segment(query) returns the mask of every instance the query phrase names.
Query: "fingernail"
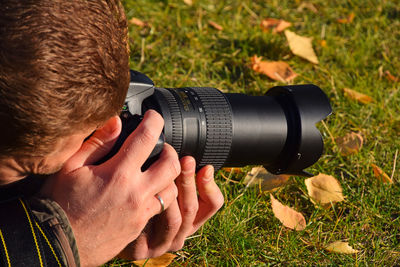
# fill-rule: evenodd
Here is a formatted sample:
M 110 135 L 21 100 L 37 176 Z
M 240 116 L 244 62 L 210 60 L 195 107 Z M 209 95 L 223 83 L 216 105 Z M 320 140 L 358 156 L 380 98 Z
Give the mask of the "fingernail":
M 119 118 L 116 117 L 114 117 L 110 119 L 101 129 L 105 132 L 109 134 L 113 134 L 118 128 L 117 126 L 116 128 L 117 122 L 115 121 Z
M 102 127 L 102 131 L 104 131 L 106 133 L 111 134 L 115 131 L 115 127 L 111 126 L 113 125 L 107 124 L 106 125 Z
M 211 167 L 209 167 L 205 174 L 205 176 L 203 178 L 204 181 L 207 182 L 211 181 L 213 179 L 214 175 L 214 169 Z
M 186 172 L 193 171 L 191 170 L 195 169 L 195 160 L 191 159 L 190 160 L 186 160 L 185 164 L 181 167 L 183 167 L 183 171 Z

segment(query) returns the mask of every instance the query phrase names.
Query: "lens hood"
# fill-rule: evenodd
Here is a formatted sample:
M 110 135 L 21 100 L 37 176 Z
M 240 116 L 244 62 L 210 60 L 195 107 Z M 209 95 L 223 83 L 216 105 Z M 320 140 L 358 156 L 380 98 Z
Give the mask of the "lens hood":
M 323 150 L 323 141 L 320 133 L 315 124 L 332 113 L 332 109 L 327 97 L 319 87 L 310 84 L 304 85 L 280 86 L 271 88 L 265 95 L 275 98 L 277 102 L 281 105 L 285 113 L 287 122 L 287 135 L 286 142 L 283 149 L 275 161 L 264 167 L 272 173 L 278 174 L 282 173 L 305 176 L 310 176 L 311 174 L 303 170 L 316 162 L 322 154 Z

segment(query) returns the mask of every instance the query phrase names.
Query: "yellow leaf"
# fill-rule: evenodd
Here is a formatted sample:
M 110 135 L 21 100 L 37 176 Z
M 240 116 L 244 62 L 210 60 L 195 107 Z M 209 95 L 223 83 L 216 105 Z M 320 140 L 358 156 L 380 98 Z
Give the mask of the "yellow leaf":
M 340 152 L 343 156 L 345 156 L 357 153 L 362 147 L 363 145 L 363 139 L 361 135 L 357 133 L 351 132 L 342 137 L 339 137 L 335 140 Z
M 223 27 L 215 22 L 211 20 L 208 21 L 209 25 L 210 25 L 214 28 L 220 31 L 224 30 L 223 29 Z
M 289 180 L 290 176 L 288 175 L 275 175 L 268 172 L 264 167 L 260 166 L 257 167 L 253 167 L 249 173 L 248 173 L 244 179 L 243 183 L 248 187 L 257 186 L 255 185 L 260 186 L 261 190 L 265 192 L 272 191 L 272 190 L 287 184 Z
M 261 57 L 254 56 L 251 58 L 252 62 L 252 69 L 257 72 L 260 73 L 267 75 L 271 79 L 280 81 L 285 82 L 291 82 L 297 75 L 287 63 L 282 61 L 263 61 L 262 62 Z
M 342 188 L 339 182 L 332 176 L 324 174 L 319 174 L 319 175 L 306 179 L 305 183 L 308 193 L 311 198 L 313 203 L 318 203 L 324 206 L 327 204 L 343 201 L 344 197 L 342 193 Z
M 346 242 L 338 241 L 336 241 L 326 246 L 325 248 L 327 251 L 346 254 L 351 254 L 358 253 L 359 251 L 354 249 Z
M 271 200 L 271 204 L 273 212 L 276 218 L 278 218 L 281 223 L 285 226 L 291 229 L 293 229 L 299 231 L 305 229 L 306 225 L 306 221 L 303 215 L 300 213 L 289 207 L 282 204 L 277 200 L 270 194 Z
M 351 98 L 349 99 L 355 100 L 361 103 L 366 104 L 367 104 L 373 101 L 373 98 L 369 96 L 358 92 L 350 89 L 348 88 L 344 88 L 343 90 L 346 97 Z
M 183 0 L 186 5 L 192 6 L 193 5 L 193 1 L 191 0 Z
M 285 30 L 285 35 L 288 41 L 289 45 L 290 48 L 293 53 L 294 54 L 303 58 L 315 64 L 319 64 L 318 59 L 313 49 L 312 44 L 312 38 L 300 36 L 295 33 L 288 30 Z
M 262 30 L 266 31 L 268 30 L 272 30 L 273 33 L 278 33 L 284 31 L 284 30 L 292 25 L 291 23 L 281 19 L 269 18 L 265 18 L 267 19 L 262 20 L 260 25 L 262 29 Z
M 374 176 L 378 179 L 384 183 L 388 183 L 392 184 L 393 182 L 391 178 L 380 168 L 376 165 L 371 163 L 372 169 L 373 167 Z
M 156 258 L 145 259 L 143 260 L 134 261 L 134 264 L 141 267 L 143 266 L 148 267 L 166 267 L 170 265 L 175 257 L 176 257 L 176 255 L 169 253 L 165 253 L 165 254 Z

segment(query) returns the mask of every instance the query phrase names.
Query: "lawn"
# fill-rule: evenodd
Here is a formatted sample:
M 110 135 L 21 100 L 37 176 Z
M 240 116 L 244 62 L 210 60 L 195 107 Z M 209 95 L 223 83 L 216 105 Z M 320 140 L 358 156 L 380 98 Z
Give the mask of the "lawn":
M 254 71 L 251 66 L 251 56 L 262 56 L 264 60 L 287 62 L 298 75 L 292 83 L 297 84 L 312 83 L 322 88 L 332 102 L 333 114 L 325 120 L 325 125 L 318 123 L 325 142 L 325 151 L 319 162 L 306 170 L 313 174 L 323 173 L 335 177 L 342 186 L 345 199 L 327 210 L 310 202 L 303 177 L 292 177 L 289 183 L 271 193 L 276 199 L 302 213 L 308 225 L 301 231 L 287 229 L 272 213 L 269 192 L 264 192 L 257 187 L 247 188 L 243 181 L 251 166 L 235 172 L 220 171 L 215 176 L 225 197 L 225 204 L 218 214 L 185 243 L 184 249 L 176 253 L 172 266 L 248 266 L 271 265 L 361 265 L 396 266 L 400 265 L 400 139 L 400 8 L 398 0 L 308 1 L 314 6 L 306 5 L 301 1 L 274 0 L 268 1 L 194 0 L 192 5 L 179 1 L 124 0 L 128 19 L 136 18 L 147 23 L 145 27 L 130 23 L 131 67 L 148 75 L 158 87 L 206 86 L 229 92 L 262 95 L 271 87 L 284 84 Z M 289 29 L 299 35 L 313 38 L 313 46 L 320 64 L 314 64 L 293 54 L 283 33 L 262 30 L 259 23 L 266 18 L 283 19 L 292 23 Z M 339 152 L 336 139 L 351 132 L 359 133 L 363 139 L 363 147 L 355 154 L 344 156 Z M 323 248 L 334 241 L 344 241 L 360 252 L 351 254 L 329 252 Z M 373 100 L 365 105 L 344 95 L 344 87 L 370 96 Z M 393 184 L 383 183 L 374 176 L 371 164 L 376 164 L 393 180 Z M 132 264 L 113 261 L 108 265 Z

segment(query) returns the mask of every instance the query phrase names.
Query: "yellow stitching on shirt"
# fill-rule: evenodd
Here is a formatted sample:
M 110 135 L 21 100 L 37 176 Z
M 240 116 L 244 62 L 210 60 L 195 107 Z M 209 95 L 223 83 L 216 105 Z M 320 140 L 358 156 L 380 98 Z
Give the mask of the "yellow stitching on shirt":
M 21 199 L 19 199 L 24 209 L 30 225 L 31 231 L 33 236 L 37 251 L 40 263 L 40 266 L 43 267 L 43 264 L 39 248 L 36 236 L 32 223 L 30 216 L 25 206 L 25 205 Z
M 35 222 L 37 227 L 40 231 L 46 241 L 52 252 L 59 266 L 62 267 L 62 266 L 54 250 L 47 237 L 37 222 Z
M 5 251 L 5 253 L 7 260 L 8 266 L 11 267 L 11 265 L 8 253 L 6 244 L 1 230 L 0 228 L 0 237 L 2 241 Z

